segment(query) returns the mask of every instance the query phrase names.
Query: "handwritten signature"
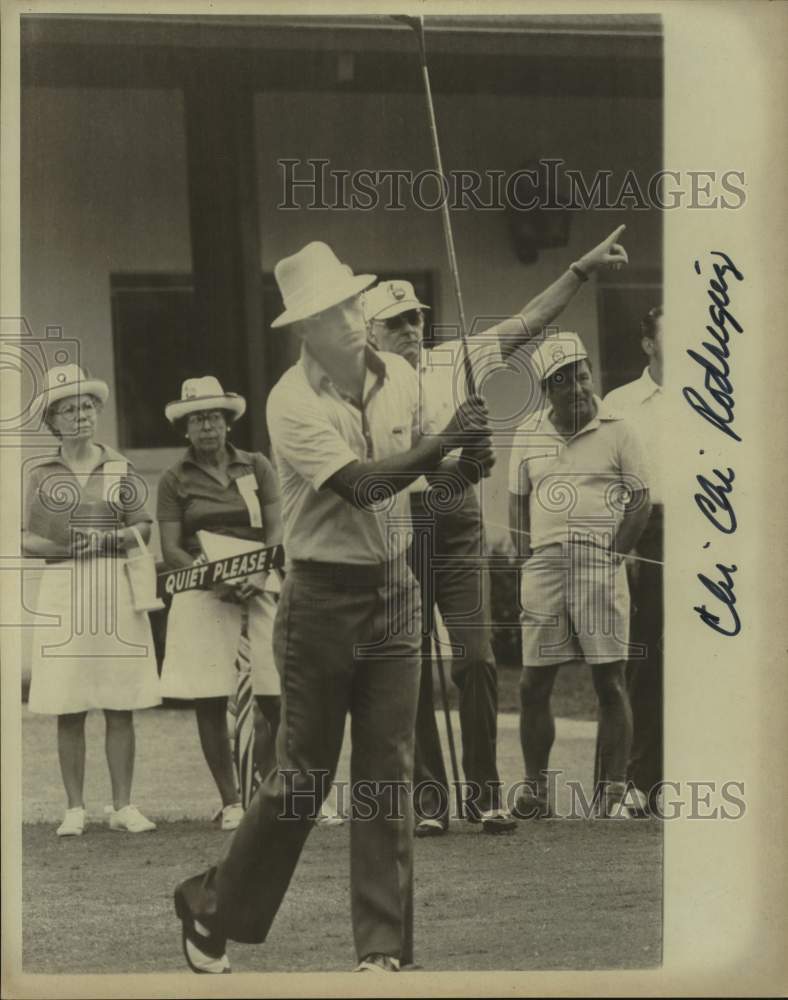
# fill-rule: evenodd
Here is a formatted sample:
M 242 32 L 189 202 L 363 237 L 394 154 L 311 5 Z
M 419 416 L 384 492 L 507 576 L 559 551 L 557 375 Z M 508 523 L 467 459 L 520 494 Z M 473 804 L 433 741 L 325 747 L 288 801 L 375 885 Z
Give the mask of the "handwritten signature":
M 707 294 L 711 301 L 708 310 L 711 324 L 705 327 L 712 339 L 702 342 L 703 354 L 690 348 L 687 352 L 703 372 L 703 392 L 692 386 L 683 387 L 683 397 L 695 413 L 733 441 L 740 442 L 741 438 L 734 428 L 734 387 L 731 376 L 729 327 L 741 335 L 743 328 L 729 308 L 731 302 L 727 274 L 740 283 L 744 277 L 728 255 L 720 251 L 711 251 L 714 276 L 709 282 Z M 697 574 L 698 580 L 721 607 L 710 610 L 704 603 L 693 608 L 705 625 L 722 635 L 730 637 L 737 635 L 741 629 L 741 620 L 737 608 L 733 575 L 738 570 L 736 565 L 717 562 L 715 567 L 719 576 L 716 580 L 703 573 Z M 697 475 L 696 481 L 701 490 L 694 497 L 697 508 L 715 529 L 726 536 L 737 531 L 737 519 L 731 498 L 735 476 L 734 469 L 729 467 L 726 472 L 715 467 L 709 475 Z M 696 273 L 701 274 L 701 263 L 696 260 L 694 266 Z

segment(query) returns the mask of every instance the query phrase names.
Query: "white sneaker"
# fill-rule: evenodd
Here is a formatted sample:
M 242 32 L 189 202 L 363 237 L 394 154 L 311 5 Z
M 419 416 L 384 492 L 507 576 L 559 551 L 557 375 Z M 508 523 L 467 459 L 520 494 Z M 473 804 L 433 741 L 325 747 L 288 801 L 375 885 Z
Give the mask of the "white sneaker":
M 345 818 L 339 809 L 337 789 L 333 784 L 328 794 L 322 805 L 316 820 L 316 827 L 327 828 L 337 827 L 344 824 Z
M 116 811 L 110 806 L 105 807 L 105 811 L 109 816 L 109 828 L 114 831 L 122 831 L 137 834 L 156 830 L 156 824 L 144 816 L 136 806 L 130 804 Z
M 243 805 L 239 802 L 224 807 L 221 811 L 221 831 L 232 831 L 238 828 L 243 818 L 244 812 Z
M 617 802 L 610 806 L 605 816 L 608 819 L 631 819 L 636 818 L 632 810 L 623 802 Z
M 649 812 L 649 805 L 648 798 L 643 792 L 633 786 L 628 792 L 624 800 L 624 804 L 634 817 L 647 816 Z
M 57 836 L 61 837 L 76 836 L 81 836 L 84 831 L 86 820 L 86 815 L 84 807 L 74 807 L 66 810 L 63 821 L 56 831 Z

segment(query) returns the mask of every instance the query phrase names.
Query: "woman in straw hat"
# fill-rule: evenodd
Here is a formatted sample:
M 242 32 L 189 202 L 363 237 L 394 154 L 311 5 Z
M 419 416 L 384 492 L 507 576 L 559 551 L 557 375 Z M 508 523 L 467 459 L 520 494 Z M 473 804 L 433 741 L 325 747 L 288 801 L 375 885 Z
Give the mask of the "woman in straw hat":
M 130 801 L 135 753 L 133 711 L 161 703 L 153 640 L 146 611 L 137 611 L 125 568 L 125 553 L 149 539 L 151 519 L 144 507 L 147 489 L 124 456 L 94 439 L 101 410 L 110 393 L 105 382 L 88 377 L 76 364 L 50 368 L 41 398 L 45 422 L 60 444 L 56 454 L 36 459 L 27 474 L 22 543 L 24 553 L 54 564 L 43 573 L 36 611 L 48 617 L 48 624 L 34 631 L 29 711 L 56 715 L 60 766 L 67 799 L 67 809 L 58 836 L 81 836 L 87 823 L 83 793 L 85 766 L 85 721 L 87 710 L 103 709 L 106 721 L 106 751 L 114 804 L 107 808 L 110 829 L 140 834 L 156 828 Z
M 259 710 L 255 756 L 260 773 L 266 773 L 274 763 L 273 744 L 279 718 L 279 677 L 273 661 L 272 630 L 278 591 L 278 576 L 270 572 L 261 589 L 248 581 L 236 585 L 220 584 L 211 591 L 194 590 L 175 595 L 169 614 L 161 692 L 166 697 L 194 700 L 198 730 L 203 753 L 222 799 L 221 829 L 231 831 L 239 825 L 243 812 L 231 754 L 227 723 L 227 700 L 237 689 L 236 655 L 239 647 L 242 602 L 247 606 L 252 685 Z M 249 453 L 233 446 L 227 439 L 231 426 L 245 413 L 246 401 L 236 393 L 225 392 L 215 376 L 187 379 L 182 386 L 181 398 L 166 405 L 165 416 L 190 444 L 181 459 L 163 474 L 159 485 L 157 511 L 164 558 L 170 568 L 187 568 L 203 557 L 198 530 L 272 546 L 281 542 L 281 520 L 278 483 L 271 463 L 260 453 Z

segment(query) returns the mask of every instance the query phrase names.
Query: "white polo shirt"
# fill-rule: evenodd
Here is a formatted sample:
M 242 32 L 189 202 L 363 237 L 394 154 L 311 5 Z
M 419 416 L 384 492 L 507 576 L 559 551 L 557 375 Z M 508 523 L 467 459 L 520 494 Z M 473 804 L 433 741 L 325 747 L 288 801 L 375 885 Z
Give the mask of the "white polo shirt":
M 509 470 L 509 491 L 528 498 L 532 548 L 567 542 L 572 532 L 579 532 L 601 545 L 608 546 L 623 517 L 625 490 L 648 486 L 647 471 L 641 444 L 636 431 L 629 421 L 613 411 L 596 396 L 597 415 L 568 440 L 553 425 L 549 406 L 529 416 L 520 426 L 512 449 Z
M 359 510 L 324 485 L 329 478 L 351 462 L 377 460 L 410 450 L 418 429 L 419 392 L 417 375 L 408 363 L 397 355 L 366 350 L 367 369 L 361 408 L 339 391 L 322 367 L 303 346 L 299 362 L 286 371 L 267 398 L 267 422 L 280 483 L 286 559 L 353 564 L 379 564 L 399 556 L 408 546 L 411 523 L 407 491 L 397 493 L 380 511 Z
M 467 400 L 467 390 L 463 347 L 460 338 L 438 343 L 435 347 L 422 349 L 418 371 L 420 399 L 420 432 L 425 435 L 442 431 L 452 418 L 458 406 Z M 498 336 L 487 331 L 468 338 L 467 343 L 475 385 L 478 393 L 482 390 L 485 379 L 493 373 L 500 370 L 503 364 Z M 429 484 L 424 476 L 413 483 L 409 492 L 423 492 Z
M 647 366 L 638 379 L 612 390 L 604 398 L 604 402 L 613 409 L 623 414 L 635 425 L 644 447 L 648 467 L 651 498 L 654 503 L 663 503 L 661 479 L 661 454 L 662 438 L 665 416 L 665 397 L 663 387 L 654 381 Z

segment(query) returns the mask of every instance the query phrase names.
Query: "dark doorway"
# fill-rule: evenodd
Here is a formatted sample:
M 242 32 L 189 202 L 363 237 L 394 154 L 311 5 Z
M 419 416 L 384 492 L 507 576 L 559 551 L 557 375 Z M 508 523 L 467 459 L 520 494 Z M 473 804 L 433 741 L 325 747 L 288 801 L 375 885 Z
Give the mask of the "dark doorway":
M 236 340 L 205 337 L 197 320 L 193 279 L 189 273 L 127 273 L 110 275 L 111 310 L 117 399 L 119 447 L 131 450 L 172 447 L 178 444 L 163 413 L 166 403 L 179 397 L 183 380 L 213 373 L 226 389 L 248 397 L 251 379 L 262 379 L 266 395 L 299 354 L 299 342 L 286 330 L 272 330 L 269 322 L 282 311 L 282 302 L 272 273 L 261 275 L 265 328 L 261 333 L 264 343 L 265 372 L 251 372 L 244 358 L 235 358 Z M 433 306 L 434 282 L 430 272 L 384 273 L 375 271 L 381 280 L 404 279 L 412 283 L 421 302 Z M 233 439 L 241 448 L 251 448 L 251 421 L 241 420 L 233 433 Z M 239 384 L 234 372 L 243 371 L 243 384 Z M 263 415 L 251 414 L 256 421 Z
M 599 281 L 597 293 L 600 365 L 600 387 L 602 395 L 621 385 L 638 378 L 647 362 L 641 348 L 640 323 L 651 308 L 662 303 L 663 292 L 661 274 L 656 270 L 627 271 L 627 279 L 616 280 L 613 276 Z

